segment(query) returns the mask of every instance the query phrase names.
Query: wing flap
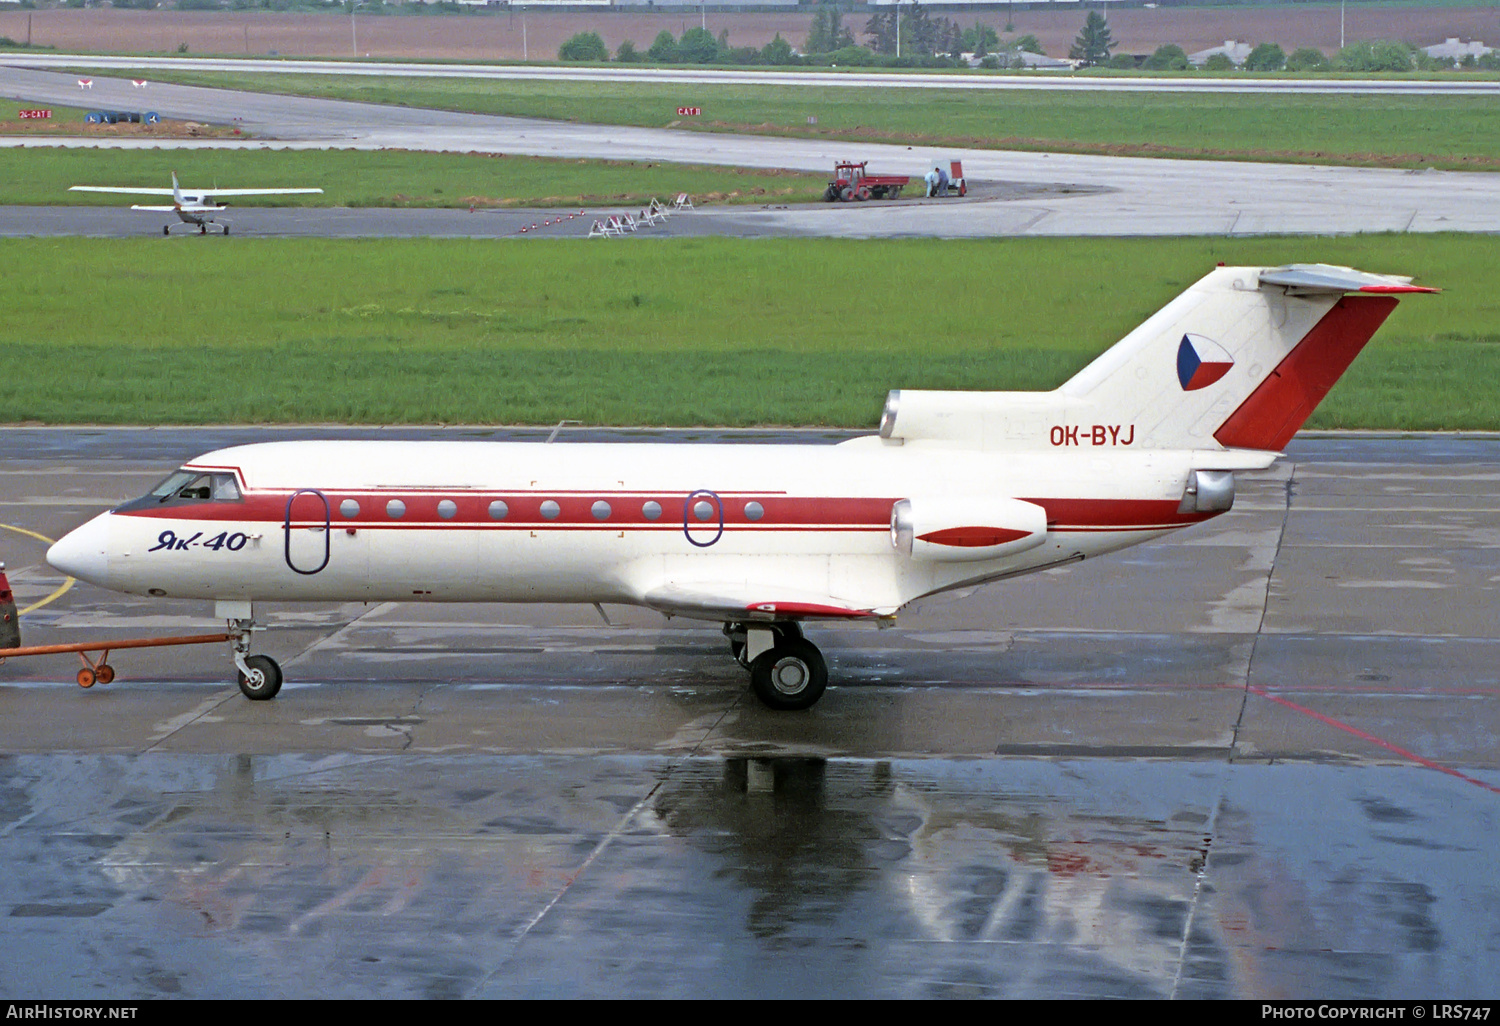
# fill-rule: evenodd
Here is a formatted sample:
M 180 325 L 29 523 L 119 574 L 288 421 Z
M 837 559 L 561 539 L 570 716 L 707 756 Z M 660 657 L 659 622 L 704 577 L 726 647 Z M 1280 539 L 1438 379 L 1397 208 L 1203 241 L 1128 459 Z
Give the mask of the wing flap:
M 647 591 L 642 597 L 643 604 L 664 614 L 718 621 L 753 621 L 772 622 L 780 620 L 827 619 L 860 620 L 892 615 L 896 610 L 863 606 L 829 594 L 775 586 L 762 586 L 748 583 L 724 584 L 706 582 L 686 584 L 675 583 L 661 585 Z

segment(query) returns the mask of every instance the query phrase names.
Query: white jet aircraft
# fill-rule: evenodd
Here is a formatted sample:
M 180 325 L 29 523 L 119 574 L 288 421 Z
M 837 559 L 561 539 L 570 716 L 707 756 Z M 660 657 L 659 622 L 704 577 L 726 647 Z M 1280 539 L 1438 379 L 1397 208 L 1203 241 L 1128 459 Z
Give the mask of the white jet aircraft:
M 634 603 L 666 614 L 719 622 L 761 701 L 776 709 L 808 709 L 826 689 L 827 664 L 799 626 L 806 621 L 851 620 L 890 626 L 903 606 L 924 596 L 1060 566 L 1180 531 L 1231 509 L 1235 472 L 1267 468 L 1406 292 L 1435 292 L 1402 279 L 1321 264 L 1270 268 L 1219 267 L 1054 391 L 1042 393 L 892 391 L 877 433 L 833 445 L 309 441 L 254 444 L 213 451 L 186 464 L 146 495 L 101 514 L 53 545 L 47 562 L 67 575 L 121 592 L 209 600 L 229 626 L 241 689 L 252 700 L 275 696 L 283 676 L 272 658 L 250 654 L 254 601 L 334 601 Z
M 200 234 L 206 234 L 210 224 L 227 236 L 230 231 L 230 221 L 216 221 L 212 215 L 228 210 L 228 205 L 217 202 L 223 197 L 275 195 L 322 194 L 322 188 L 219 189 L 193 190 L 185 191 L 179 186 L 177 175 L 172 172 L 172 188 L 153 188 L 78 186 L 69 187 L 71 191 L 139 195 L 170 195 L 173 199 L 172 205 L 132 205 L 131 210 L 176 213 L 180 223 L 163 225 L 163 235 L 170 235 L 172 228 L 185 224 L 197 226 Z

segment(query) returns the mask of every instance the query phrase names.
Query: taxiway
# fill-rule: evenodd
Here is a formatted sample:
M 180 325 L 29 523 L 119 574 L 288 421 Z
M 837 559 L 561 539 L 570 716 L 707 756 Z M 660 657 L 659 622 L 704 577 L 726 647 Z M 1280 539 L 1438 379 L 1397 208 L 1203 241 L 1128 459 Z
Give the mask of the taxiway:
M 1359 232 L 1500 231 L 1500 174 L 984 151 L 956 152 L 919 146 L 861 144 L 860 155 L 874 167 L 918 175 L 940 162 L 961 157 L 967 177 L 982 183 L 1010 183 L 1032 194 L 1006 193 L 972 202 L 816 205 L 714 214 L 727 232 L 864 237 L 914 235 L 952 237 L 1019 235 L 1341 234 Z M 165 117 L 241 124 L 256 137 L 249 140 L 174 140 L 78 138 L 5 139 L 0 144 L 132 148 L 392 148 L 825 170 L 847 155 L 848 144 L 828 141 L 739 136 L 661 128 L 606 127 L 152 83 L 151 106 Z M 0 94 L 39 103 L 77 103 L 76 75 L 0 67 Z M 87 102 L 102 107 L 137 109 L 144 101 L 127 79 L 94 78 Z M 5 221 L 5 234 L 18 232 L 12 212 Z M 452 219 L 447 215 L 432 218 L 436 226 Z

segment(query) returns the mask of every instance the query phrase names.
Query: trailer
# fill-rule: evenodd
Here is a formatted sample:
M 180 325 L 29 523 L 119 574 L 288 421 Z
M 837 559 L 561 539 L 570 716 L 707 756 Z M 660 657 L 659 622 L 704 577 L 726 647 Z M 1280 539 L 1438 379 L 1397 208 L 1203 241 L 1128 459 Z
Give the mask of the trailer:
M 939 198 L 945 198 L 954 196 L 963 197 L 967 195 L 967 185 L 960 160 L 952 160 L 950 164 L 949 180 L 945 189 L 941 189 L 935 194 Z
M 849 202 L 873 199 L 896 199 L 910 180 L 909 176 L 899 175 L 876 175 L 868 173 L 865 162 L 840 162 L 835 165 L 835 176 L 825 189 L 824 200 L 830 202 Z

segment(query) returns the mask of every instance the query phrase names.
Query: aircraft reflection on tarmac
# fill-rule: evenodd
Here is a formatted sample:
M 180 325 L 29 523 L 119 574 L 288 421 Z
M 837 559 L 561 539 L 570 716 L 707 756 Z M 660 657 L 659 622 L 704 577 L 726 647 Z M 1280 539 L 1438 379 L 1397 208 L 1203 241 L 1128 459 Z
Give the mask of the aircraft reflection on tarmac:
M 838 940 L 854 974 L 889 973 L 878 938 L 947 945 L 964 953 L 943 975 L 946 992 L 1005 993 L 1011 952 L 1043 943 L 1051 953 L 1048 973 L 1088 981 L 1092 993 L 1166 996 L 1188 943 L 1193 962 L 1227 972 L 1227 952 L 1207 920 L 1189 921 L 1202 842 L 1200 810 L 1182 812 L 1188 827 L 1066 810 L 1060 820 L 1042 796 L 996 799 L 948 777 L 924 780 L 908 766 L 795 757 L 692 760 L 675 768 L 649 802 L 637 805 L 621 831 L 630 838 L 599 858 L 609 836 L 597 826 L 579 833 L 560 816 L 535 809 L 493 807 L 499 779 L 473 782 L 478 818 L 422 800 L 379 777 L 359 784 L 342 772 L 320 783 L 296 772 L 295 759 L 236 756 L 138 816 L 140 823 L 99 862 L 114 889 L 158 898 L 207 930 L 246 942 L 358 934 L 365 917 L 417 924 L 441 919 L 458 935 L 489 922 L 522 937 L 543 912 L 560 920 L 552 929 L 567 936 L 591 929 L 582 921 L 600 910 L 588 901 L 559 903 L 586 865 L 628 892 L 617 912 L 629 930 L 651 935 L 659 918 L 682 920 L 783 951 Z M 201 863 L 181 857 L 203 841 L 215 846 Z M 678 875 L 712 884 L 679 892 L 671 882 Z M 527 787 L 503 773 L 514 801 Z
M 1460 939 L 1483 931 L 1494 890 L 1486 860 L 1466 855 L 1493 826 L 1462 791 L 1435 805 L 1476 825 L 1433 851 L 1413 844 L 1434 827 L 1406 770 L 1303 765 L 1243 767 L 1115 760 L 864 760 L 811 757 L 503 756 L 150 756 L 12 756 L 0 782 L 36 812 L 6 837 L 12 930 L 28 929 L 34 951 L 0 981 L 54 980 L 53 991 L 232 997 L 889 996 L 1332 997 L 1475 991 L 1489 969 Z M 86 934 L 95 954 L 76 958 Z

